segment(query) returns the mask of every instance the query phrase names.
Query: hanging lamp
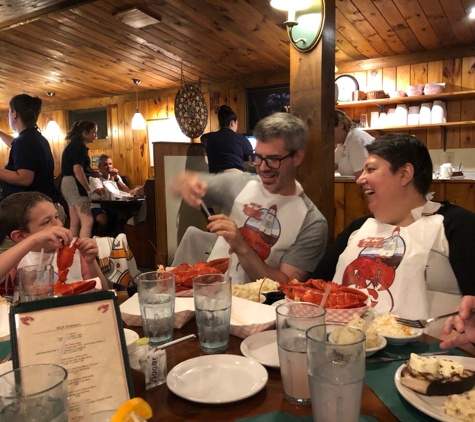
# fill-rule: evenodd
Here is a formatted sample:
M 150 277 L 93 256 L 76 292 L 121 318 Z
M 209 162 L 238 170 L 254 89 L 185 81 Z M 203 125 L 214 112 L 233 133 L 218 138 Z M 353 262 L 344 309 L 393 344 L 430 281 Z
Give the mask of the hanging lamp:
M 132 79 L 133 82 L 136 86 L 136 103 L 137 101 L 136 112 L 132 119 L 131 126 L 132 130 L 145 130 L 146 128 L 146 122 L 144 118 L 140 112 L 139 113 L 138 102 L 138 95 L 137 86 L 141 83 L 141 79 L 134 79 L 136 78 Z

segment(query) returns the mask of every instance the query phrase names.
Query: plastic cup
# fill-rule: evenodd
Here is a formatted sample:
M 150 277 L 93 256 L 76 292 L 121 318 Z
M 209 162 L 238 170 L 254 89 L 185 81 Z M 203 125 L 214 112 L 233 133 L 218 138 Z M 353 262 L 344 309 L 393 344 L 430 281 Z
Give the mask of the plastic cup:
M 312 327 L 307 332 L 307 363 L 313 413 L 313 421 L 318 422 L 355 422 L 359 420 L 361 401 L 363 380 L 365 373 L 365 336 L 362 331 L 352 327 L 346 327 L 352 331 L 353 337 L 347 344 L 336 344 L 332 342 L 331 333 L 338 327 L 343 327 L 338 324 L 325 324 Z
M 62 366 L 46 364 L 37 364 L 19 368 L 8 372 L 0 376 L 0 420 L 5 421 L 28 422 L 35 420 L 59 422 L 68 422 L 68 394 L 67 371 Z
M 149 338 L 149 344 L 152 346 L 157 346 L 171 341 L 173 336 L 175 299 L 175 277 L 173 273 L 169 272 L 154 272 L 141 273 L 136 279 L 139 298 L 140 311 L 143 325 L 144 335 Z
M 193 280 L 193 288 L 196 319 L 200 346 L 202 351 L 206 353 L 219 353 L 223 352 L 227 349 L 229 341 L 231 310 L 232 300 L 231 277 L 224 274 L 210 274 L 196 277 Z
M 54 290 L 53 271 L 51 264 L 44 268 L 38 269 L 38 265 L 32 265 L 19 268 L 17 273 L 19 282 L 19 293 L 21 302 L 28 302 L 51 297 L 54 297 Z
M 303 302 L 290 302 L 278 306 L 276 310 L 277 318 L 277 340 L 281 375 L 283 386 L 283 391 L 284 397 L 291 401 L 302 403 L 310 403 L 310 391 L 307 373 L 307 364 L 306 353 L 307 349 L 306 332 L 309 328 L 316 325 L 325 323 L 325 316 L 326 312 L 324 308 L 315 304 Z

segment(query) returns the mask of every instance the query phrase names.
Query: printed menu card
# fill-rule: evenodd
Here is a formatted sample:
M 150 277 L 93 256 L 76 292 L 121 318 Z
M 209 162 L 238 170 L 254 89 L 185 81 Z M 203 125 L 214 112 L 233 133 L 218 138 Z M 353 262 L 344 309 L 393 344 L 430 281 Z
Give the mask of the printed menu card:
M 10 307 L 10 328 L 12 340 L 13 363 L 15 368 L 40 363 L 56 363 L 64 367 L 68 372 L 69 404 L 69 421 L 78 421 L 82 419 L 80 412 L 80 402 L 85 400 L 91 413 L 102 410 L 115 409 L 133 396 L 133 390 L 129 362 L 116 294 L 111 291 L 105 291 L 74 296 L 53 298 L 24 303 Z

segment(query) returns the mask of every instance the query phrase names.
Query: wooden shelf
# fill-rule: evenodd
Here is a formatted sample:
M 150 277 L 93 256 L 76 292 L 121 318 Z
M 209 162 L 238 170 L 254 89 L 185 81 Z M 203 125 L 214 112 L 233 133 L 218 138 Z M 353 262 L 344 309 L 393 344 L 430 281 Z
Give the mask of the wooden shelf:
M 468 91 L 464 91 L 417 96 L 389 98 L 367 100 L 352 102 L 342 102 L 335 105 L 337 109 L 356 107 L 372 106 L 375 105 L 381 106 L 395 104 L 399 104 L 415 102 L 423 102 L 437 100 L 462 100 L 475 99 L 475 90 Z
M 392 126 L 376 128 L 362 128 L 362 130 L 367 131 L 373 131 L 382 132 L 395 131 L 420 130 L 435 128 L 439 128 L 443 129 L 454 128 L 469 126 L 475 126 L 475 121 L 465 121 L 463 122 L 453 122 L 433 124 L 410 125 L 398 126 Z

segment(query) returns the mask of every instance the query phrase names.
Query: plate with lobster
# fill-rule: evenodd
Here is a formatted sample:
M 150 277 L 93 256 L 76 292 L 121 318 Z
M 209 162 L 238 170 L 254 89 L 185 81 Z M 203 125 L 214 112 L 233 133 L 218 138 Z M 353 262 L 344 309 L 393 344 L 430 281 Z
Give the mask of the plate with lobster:
M 300 282 L 297 280 L 291 280 L 287 285 L 281 285 L 280 289 L 285 293 L 286 301 L 300 301 L 321 304 L 327 286 L 330 285 L 330 293 L 324 305 L 326 312 L 326 322 L 333 322 L 348 323 L 356 313 L 359 316 L 365 312 L 368 308 L 368 296 L 360 290 L 345 286 L 340 285 L 331 281 L 327 282 L 320 279 L 310 279 L 305 282 Z
M 183 263 L 176 267 L 172 268 L 165 269 L 175 274 L 175 289 L 177 297 L 193 297 L 193 278 L 200 275 L 209 274 L 224 274 L 228 268 L 229 262 L 229 258 L 222 258 L 220 259 L 216 259 L 208 262 L 204 261 L 201 261 L 191 265 L 187 263 Z M 165 271 L 164 267 L 160 265 L 158 271 Z

